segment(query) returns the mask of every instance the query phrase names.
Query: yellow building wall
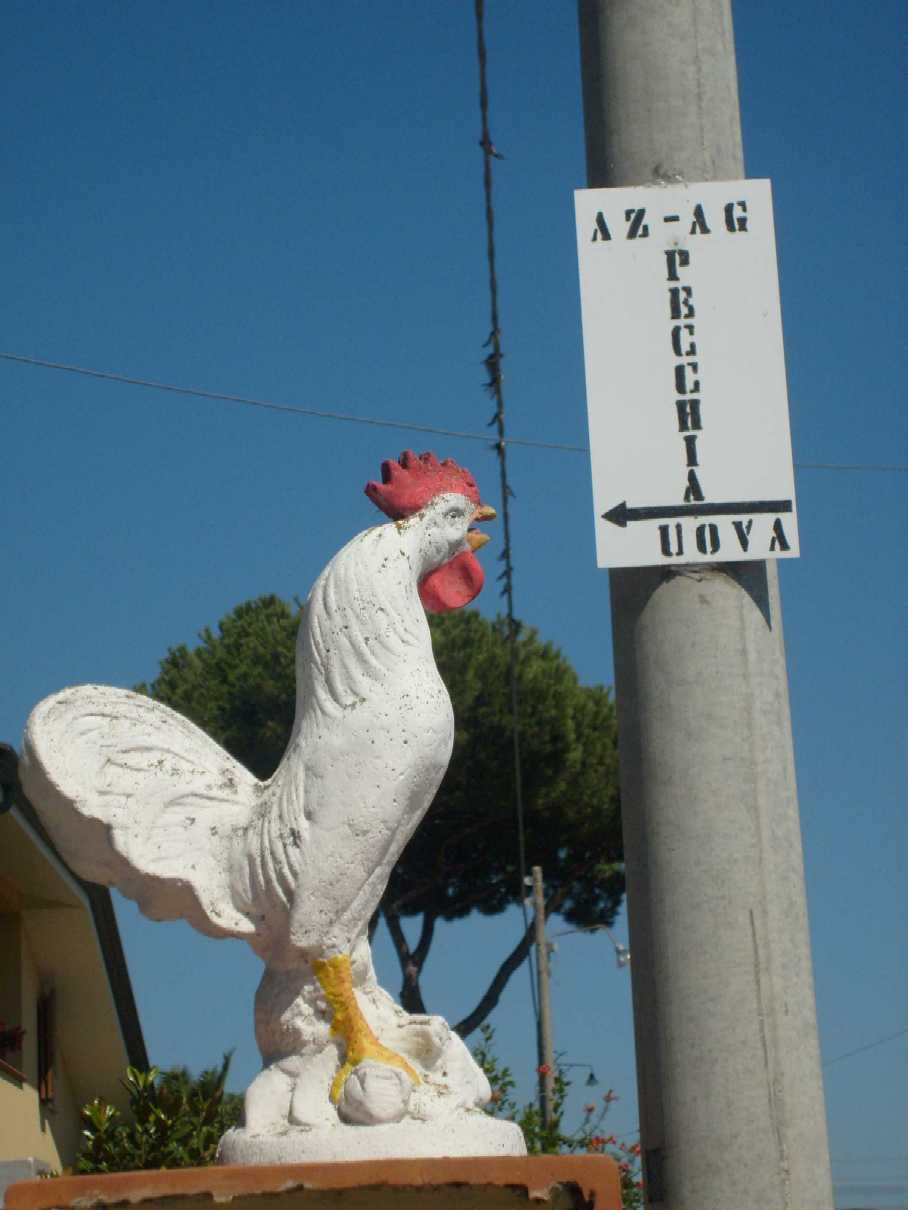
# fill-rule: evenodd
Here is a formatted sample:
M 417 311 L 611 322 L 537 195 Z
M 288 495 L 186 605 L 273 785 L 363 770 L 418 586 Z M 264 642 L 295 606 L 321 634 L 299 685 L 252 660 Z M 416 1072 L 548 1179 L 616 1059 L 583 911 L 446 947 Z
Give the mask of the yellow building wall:
M 40 978 L 19 920 L 5 916 L 1 938 L 3 958 L 11 957 L 16 948 L 19 952 L 19 1010 L 14 1020 L 6 1018 L 8 1024 L 21 1024 L 26 1031 L 21 1052 L 14 1063 L 28 1079 L 21 1086 L 8 1074 L 0 1072 L 0 1160 L 34 1157 L 43 1161 L 56 1171 L 69 1166 L 74 1162 L 80 1143 L 79 1107 L 75 1102 L 66 1070 L 65 1057 L 58 1048 L 55 1057 L 55 1098 L 53 1106 L 41 1106 L 37 1086 L 38 1064 L 37 1041 L 37 1004 L 41 989 Z M 4 983 L 15 978 L 14 972 L 7 967 L 3 972 Z M 18 927 L 18 944 L 10 944 L 13 925 Z

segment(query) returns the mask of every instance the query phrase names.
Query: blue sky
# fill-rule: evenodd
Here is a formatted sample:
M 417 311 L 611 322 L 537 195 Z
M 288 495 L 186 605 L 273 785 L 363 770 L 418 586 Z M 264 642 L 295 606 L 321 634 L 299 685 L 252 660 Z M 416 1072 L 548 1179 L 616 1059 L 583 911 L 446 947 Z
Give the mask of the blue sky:
M 95 2 L 82 6 L 11 1 L 4 7 L 2 253 L 3 351 L 320 409 L 484 433 L 491 409 L 480 383 L 488 322 L 473 5 L 405 0 L 393 5 Z M 384 458 L 413 443 L 467 463 L 494 503 L 498 471 L 486 445 L 179 397 L 0 361 L 4 452 L 4 601 L 0 737 L 16 743 L 30 706 L 51 690 L 86 679 L 127 686 L 153 676 L 161 656 L 245 599 L 267 591 L 302 596 L 333 551 L 376 518 L 361 489 Z M 802 557 L 781 570 L 818 1004 L 834 1170 L 840 1206 L 908 1203 L 904 1103 L 908 1034 L 839 1062 L 840 1055 L 908 1027 L 904 701 L 907 475 L 799 469 L 797 479 Z M 905 139 L 904 4 L 885 0 L 840 14 L 814 0 L 797 5 L 739 4 L 735 13 L 747 173 L 773 179 L 796 463 L 908 463 L 908 425 L 903 400 Z M 575 10 L 567 0 L 490 0 L 487 17 L 492 138 L 505 155 L 495 174 L 506 402 L 511 435 L 583 446 L 587 435 L 571 190 L 585 184 Z M 564 649 L 585 682 L 612 681 L 606 573 L 595 570 L 588 462 L 584 454 L 512 448 L 516 611 Z M 150 925 L 124 904 L 120 918 L 149 1048 L 158 1064 L 207 1065 L 235 1045 L 238 1084 L 256 1069 L 250 1010 L 259 964 L 238 944 L 201 940 L 182 925 Z M 557 1046 L 619 1092 L 610 1125 L 618 1134 L 636 1127 L 629 984 L 605 937 L 561 937 L 554 967 Z M 515 937 L 514 917 L 458 925 L 437 940 L 426 980 L 431 1007 L 455 1019 Z M 533 1042 L 525 973 L 519 972 L 494 1018 L 500 1050 L 532 1092 Z M 395 991 L 397 977 L 383 942 L 378 956 Z M 492 577 L 479 607 L 498 609 Z M 494 568 L 496 537 L 482 556 Z

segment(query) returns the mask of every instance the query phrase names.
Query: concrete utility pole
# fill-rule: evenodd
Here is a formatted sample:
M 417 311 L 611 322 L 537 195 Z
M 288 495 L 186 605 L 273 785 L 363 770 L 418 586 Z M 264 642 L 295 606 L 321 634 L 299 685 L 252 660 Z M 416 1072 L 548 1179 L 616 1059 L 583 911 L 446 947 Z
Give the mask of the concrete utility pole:
M 615 570 L 610 573 L 641 1126 L 648 1204 L 679 1210 L 830 1210 L 832 1197 L 810 957 L 780 606 L 775 563 L 755 563 Z M 579 0 L 588 184 L 595 187 L 732 179 L 744 176 L 730 0 Z
M 549 955 L 545 929 L 545 904 L 542 868 L 535 865 L 532 870 L 534 910 L 535 940 L 537 959 L 537 983 L 539 1007 L 538 1035 L 539 1093 L 540 1106 L 543 1123 L 547 1128 L 552 1122 L 554 1091 L 554 1053 L 550 993 Z

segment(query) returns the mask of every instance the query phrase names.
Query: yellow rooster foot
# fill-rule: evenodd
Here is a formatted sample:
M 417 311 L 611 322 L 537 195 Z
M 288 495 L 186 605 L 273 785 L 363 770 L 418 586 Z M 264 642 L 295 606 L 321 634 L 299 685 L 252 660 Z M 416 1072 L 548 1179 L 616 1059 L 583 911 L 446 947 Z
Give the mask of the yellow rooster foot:
M 357 1088 L 349 1090 L 357 1100 L 370 1099 L 370 1085 L 378 1100 L 384 1103 L 389 1099 L 401 1099 L 401 1114 L 409 1093 L 406 1081 L 383 1072 L 373 1065 L 382 1065 L 403 1073 L 414 1084 L 420 1084 L 420 1077 L 405 1058 L 379 1042 L 364 1016 L 353 991 L 350 956 L 343 954 L 314 961 L 313 969 L 333 1013 L 330 1035 L 343 1038 L 345 1045 L 345 1060 L 335 1075 L 330 1089 L 330 1100 L 337 1106 L 349 1076 L 362 1064 L 367 1064 L 358 1075 Z M 397 1086 L 396 1098 L 392 1091 Z

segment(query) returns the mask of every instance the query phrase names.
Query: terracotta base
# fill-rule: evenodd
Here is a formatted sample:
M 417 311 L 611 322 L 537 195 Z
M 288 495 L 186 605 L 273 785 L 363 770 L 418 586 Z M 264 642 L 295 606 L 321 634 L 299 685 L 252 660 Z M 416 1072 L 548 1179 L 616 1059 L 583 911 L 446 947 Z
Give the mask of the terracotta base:
M 10 1186 L 6 1193 L 7 1210 L 76 1210 L 137 1204 L 146 1210 L 193 1210 L 212 1210 L 212 1203 L 232 1202 L 235 1210 L 295 1210 L 423 1210 L 505 1210 L 532 1204 L 557 1210 L 621 1210 L 618 1168 L 607 1156 L 568 1156 L 496 1157 L 390 1160 L 294 1165 L 164 1170 L 28 1181 Z

